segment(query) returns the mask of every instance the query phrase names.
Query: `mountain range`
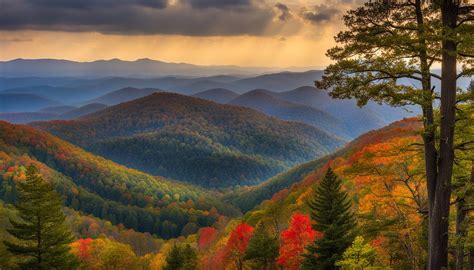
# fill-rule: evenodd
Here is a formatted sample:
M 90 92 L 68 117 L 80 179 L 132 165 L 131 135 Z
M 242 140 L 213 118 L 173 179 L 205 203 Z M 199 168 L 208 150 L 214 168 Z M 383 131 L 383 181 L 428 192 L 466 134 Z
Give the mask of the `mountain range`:
M 275 68 L 228 66 L 202 66 L 183 63 L 169 63 L 145 58 L 132 61 L 127 61 L 118 59 L 100 60 L 89 62 L 79 62 L 66 60 L 50 59 L 16 59 L 9 61 L 0 61 L 1 76 L 10 77 L 35 76 L 40 77 L 48 77 L 52 74 L 61 77 L 87 77 L 124 76 L 131 77 L 135 76 L 142 77 L 150 77 L 175 75 L 188 76 L 208 76 L 226 74 L 256 74 L 266 72 L 279 71 Z

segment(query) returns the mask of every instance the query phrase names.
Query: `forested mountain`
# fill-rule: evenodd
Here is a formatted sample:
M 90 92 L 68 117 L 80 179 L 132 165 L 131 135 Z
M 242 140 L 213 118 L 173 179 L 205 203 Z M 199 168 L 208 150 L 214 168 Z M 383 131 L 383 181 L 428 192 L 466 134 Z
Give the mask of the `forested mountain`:
M 32 112 L 48 107 L 61 105 L 59 102 L 44 98 L 40 96 L 31 94 L 16 94 L 0 93 L 0 112 Z
M 275 93 L 264 89 L 255 89 L 239 96 L 227 104 L 249 107 L 269 115 L 285 120 L 292 121 L 296 121 L 308 124 L 327 132 L 327 133 L 347 139 L 351 137 L 351 133 L 345 127 L 344 123 L 328 113 L 312 107 L 287 101 L 278 97 Z
M 227 89 L 221 88 L 213 88 L 215 89 L 211 89 L 192 95 L 195 97 L 206 99 L 212 101 L 219 103 L 225 104 L 239 96 L 236 93 Z
M 177 237 L 184 231 L 195 232 L 200 227 L 210 226 L 216 222 L 220 215 L 234 215 L 238 212 L 233 208 L 219 202 L 215 194 L 210 194 L 198 188 L 168 180 L 161 177 L 155 177 L 117 164 L 113 162 L 87 152 L 56 137 L 28 126 L 14 125 L 4 122 L 0 122 L 0 173 L 2 181 L 0 183 L 0 199 L 10 203 L 16 201 L 16 196 L 15 182 L 25 178 L 25 166 L 33 163 L 37 166 L 44 177 L 56 185 L 56 190 L 62 194 L 65 199 L 65 205 L 73 209 L 110 221 L 114 224 L 122 224 L 137 231 L 156 234 L 164 238 Z
M 141 88 L 127 87 L 109 93 L 94 99 L 85 103 L 99 103 L 109 105 L 115 105 L 124 102 L 143 97 L 151 94 L 156 92 L 160 92 L 164 91 L 159 89 L 153 88 Z
M 256 206 L 265 200 L 271 199 L 274 195 L 286 189 L 289 189 L 315 171 L 319 170 L 333 160 L 350 155 L 356 151 L 358 151 L 365 147 L 395 138 L 416 135 L 420 125 L 419 121 L 415 118 L 409 118 L 394 123 L 380 129 L 368 132 L 358 137 L 336 152 L 318 159 L 313 160 L 306 163 L 295 166 L 289 170 L 277 175 L 258 185 L 250 187 L 246 187 L 230 193 L 226 195 L 226 200 L 231 202 L 245 212 Z
M 282 121 L 247 108 L 219 104 L 201 99 L 169 93 L 156 93 L 149 96 L 117 105 L 75 121 L 34 122 L 34 126 L 47 130 L 64 139 L 81 146 L 88 150 L 125 165 L 157 175 L 161 175 L 206 186 L 220 187 L 249 184 L 255 184 L 286 169 L 295 164 L 327 154 L 345 142 L 306 124 Z

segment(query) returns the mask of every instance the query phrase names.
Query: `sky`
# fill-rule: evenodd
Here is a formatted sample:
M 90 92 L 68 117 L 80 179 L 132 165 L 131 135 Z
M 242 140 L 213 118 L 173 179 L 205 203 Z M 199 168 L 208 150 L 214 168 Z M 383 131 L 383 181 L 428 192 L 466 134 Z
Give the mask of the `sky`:
M 204 65 L 228 65 L 274 67 L 323 67 L 331 62 L 325 55 L 326 50 L 334 46 L 333 37 L 344 28 L 341 16 L 348 10 L 361 4 L 361 0 L 159 0 L 0 0 L 0 60 L 9 60 L 17 58 L 44 58 L 65 59 L 77 61 L 90 61 L 117 58 L 125 60 L 148 58 L 169 62 L 180 62 Z

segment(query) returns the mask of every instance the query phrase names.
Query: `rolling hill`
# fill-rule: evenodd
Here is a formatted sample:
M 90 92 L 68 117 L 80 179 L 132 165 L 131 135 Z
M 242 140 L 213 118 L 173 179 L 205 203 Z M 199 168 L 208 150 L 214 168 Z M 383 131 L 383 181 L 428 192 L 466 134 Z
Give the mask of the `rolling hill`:
M 210 89 L 193 95 L 193 97 L 196 97 L 224 104 L 229 102 L 234 99 L 238 97 L 238 94 L 230 90 L 222 88 L 213 88 L 215 89 Z
M 308 124 L 334 135 L 346 139 L 350 138 L 350 133 L 345 130 L 344 123 L 327 113 L 318 109 L 300 104 L 290 102 L 283 99 L 279 98 L 277 94 L 267 90 L 261 89 L 256 89 L 243 94 L 232 100 L 227 104 L 249 107 L 269 115 L 285 120 L 292 121 L 296 121 Z
M 59 102 L 44 98 L 40 96 L 31 94 L 16 94 L 0 93 L 0 112 L 33 112 L 48 107 L 61 105 Z
M 191 182 L 204 186 L 219 187 L 255 184 L 284 170 L 298 163 L 307 161 L 329 153 L 345 142 L 309 125 L 293 122 L 282 121 L 247 108 L 220 104 L 197 98 L 169 93 L 155 93 L 149 96 L 114 106 L 75 121 L 62 121 L 40 122 L 32 124 L 90 151 L 122 164 L 153 174 Z
M 303 72 L 283 72 L 268 74 L 263 75 L 239 80 L 233 82 L 234 88 L 229 88 L 232 90 L 240 90 L 240 92 L 244 91 L 248 91 L 254 89 L 271 89 L 272 91 L 279 92 L 287 91 L 290 89 L 294 89 L 298 87 L 305 86 L 314 86 L 314 81 L 320 79 L 324 71 L 318 70 L 311 70 Z
M 164 238 L 177 237 L 188 223 L 196 230 L 200 227 L 209 226 L 216 222 L 219 215 L 237 215 L 236 209 L 222 203 L 217 199 L 216 194 L 212 194 L 192 186 L 149 175 L 139 171 L 128 168 L 85 151 L 46 132 L 38 130 L 28 126 L 10 124 L 6 122 L 0 121 L 0 187 L 0 199 L 11 202 L 17 195 L 14 187 L 16 181 L 24 180 L 25 166 L 35 164 L 40 170 L 44 177 L 55 184 L 56 188 L 65 198 L 65 205 L 71 208 L 96 217 L 108 220 L 115 224 L 122 224 L 137 231 L 156 234 Z
M 87 102 L 87 104 L 92 103 L 99 103 L 109 105 L 114 105 L 128 101 L 146 96 L 156 92 L 161 92 L 164 90 L 153 88 L 141 88 L 127 87 L 109 93 L 94 99 Z
M 91 103 L 72 110 L 71 110 L 59 115 L 57 119 L 63 119 L 67 120 L 79 118 L 86 115 L 91 114 L 104 109 L 108 107 L 107 105 L 99 103 Z
M 330 114 L 344 123 L 348 132 L 353 138 L 367 131 L 385 126 L 392 121 L 386 121 L 381 112 L 372 110 L 370 107 L 359 108 L 354 100 L 339 100 L 331 98 L 326 91 L 320 90 L 314 87 L 299 87 L 293 90 L 280 93 L 277 93 L 278 96 L 288 101 L 312 107 L 317 108 Z

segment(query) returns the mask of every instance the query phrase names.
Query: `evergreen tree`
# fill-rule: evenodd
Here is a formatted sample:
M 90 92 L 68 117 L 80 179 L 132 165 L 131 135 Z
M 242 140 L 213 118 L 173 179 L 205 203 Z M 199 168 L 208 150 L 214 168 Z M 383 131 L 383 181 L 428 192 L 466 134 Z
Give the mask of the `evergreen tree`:
M 16 208 L 19 213 L 19 219 L 10 219 L 13 228 L 7 230 L 17 241 L 4 241 L 4 243 L 12 254 L 19 256 L 22 260 L 19 264 L 20 268 L 25 269 L 71 269 L 75 268 L 76 262 L 75 257 L 69 252 L 70 248 L 69 245 L 74 239 L 73 235 L 65 223 L 65 216 L 62 211 L 62 201 L 60 195 L 56 193 L 52 185 L 43 180 L 35 166 L 31 165 L 27 168 L 26 176 L 27 180 L 17 182 L 17 187 L 19 198 Z
M 351 210 L 352 204 L 348 197 L 347 193 L 341 189 L 341 179 L 329 168 L 320 184 L 316 189 L 314 198 L 308 203 L 311 210 L 311 217 L 314 222 L 313 229 L 322 233 L 323 237 L 317 240 L 312 244 L 307 247 L 307 251 L 303 264 L 303 269 L 334 269 L 336 261 L 340 260 L 344 252 L 353 242 L 355 235 L 356 220 Z
M 184 247 L 182 247 L 177 245 L 173 246 L 173 247 L 169 253 L 166 258 L 166 266 L 162 269 L 167 270 L 192 270 L 197 269 L 197 255 L 194 249 L 188 244 Z
M 270 236 L 265 227 L 262 223 L 257 227 L 253 236 L 250 241 L 245 254 L 244 260 L 251 260 L 254 264 L 255 269 L 271 269 L 275 268 L 275 261 L 278 256 L 279 252 L 279 245 L 278 240 L 275 236 Z

